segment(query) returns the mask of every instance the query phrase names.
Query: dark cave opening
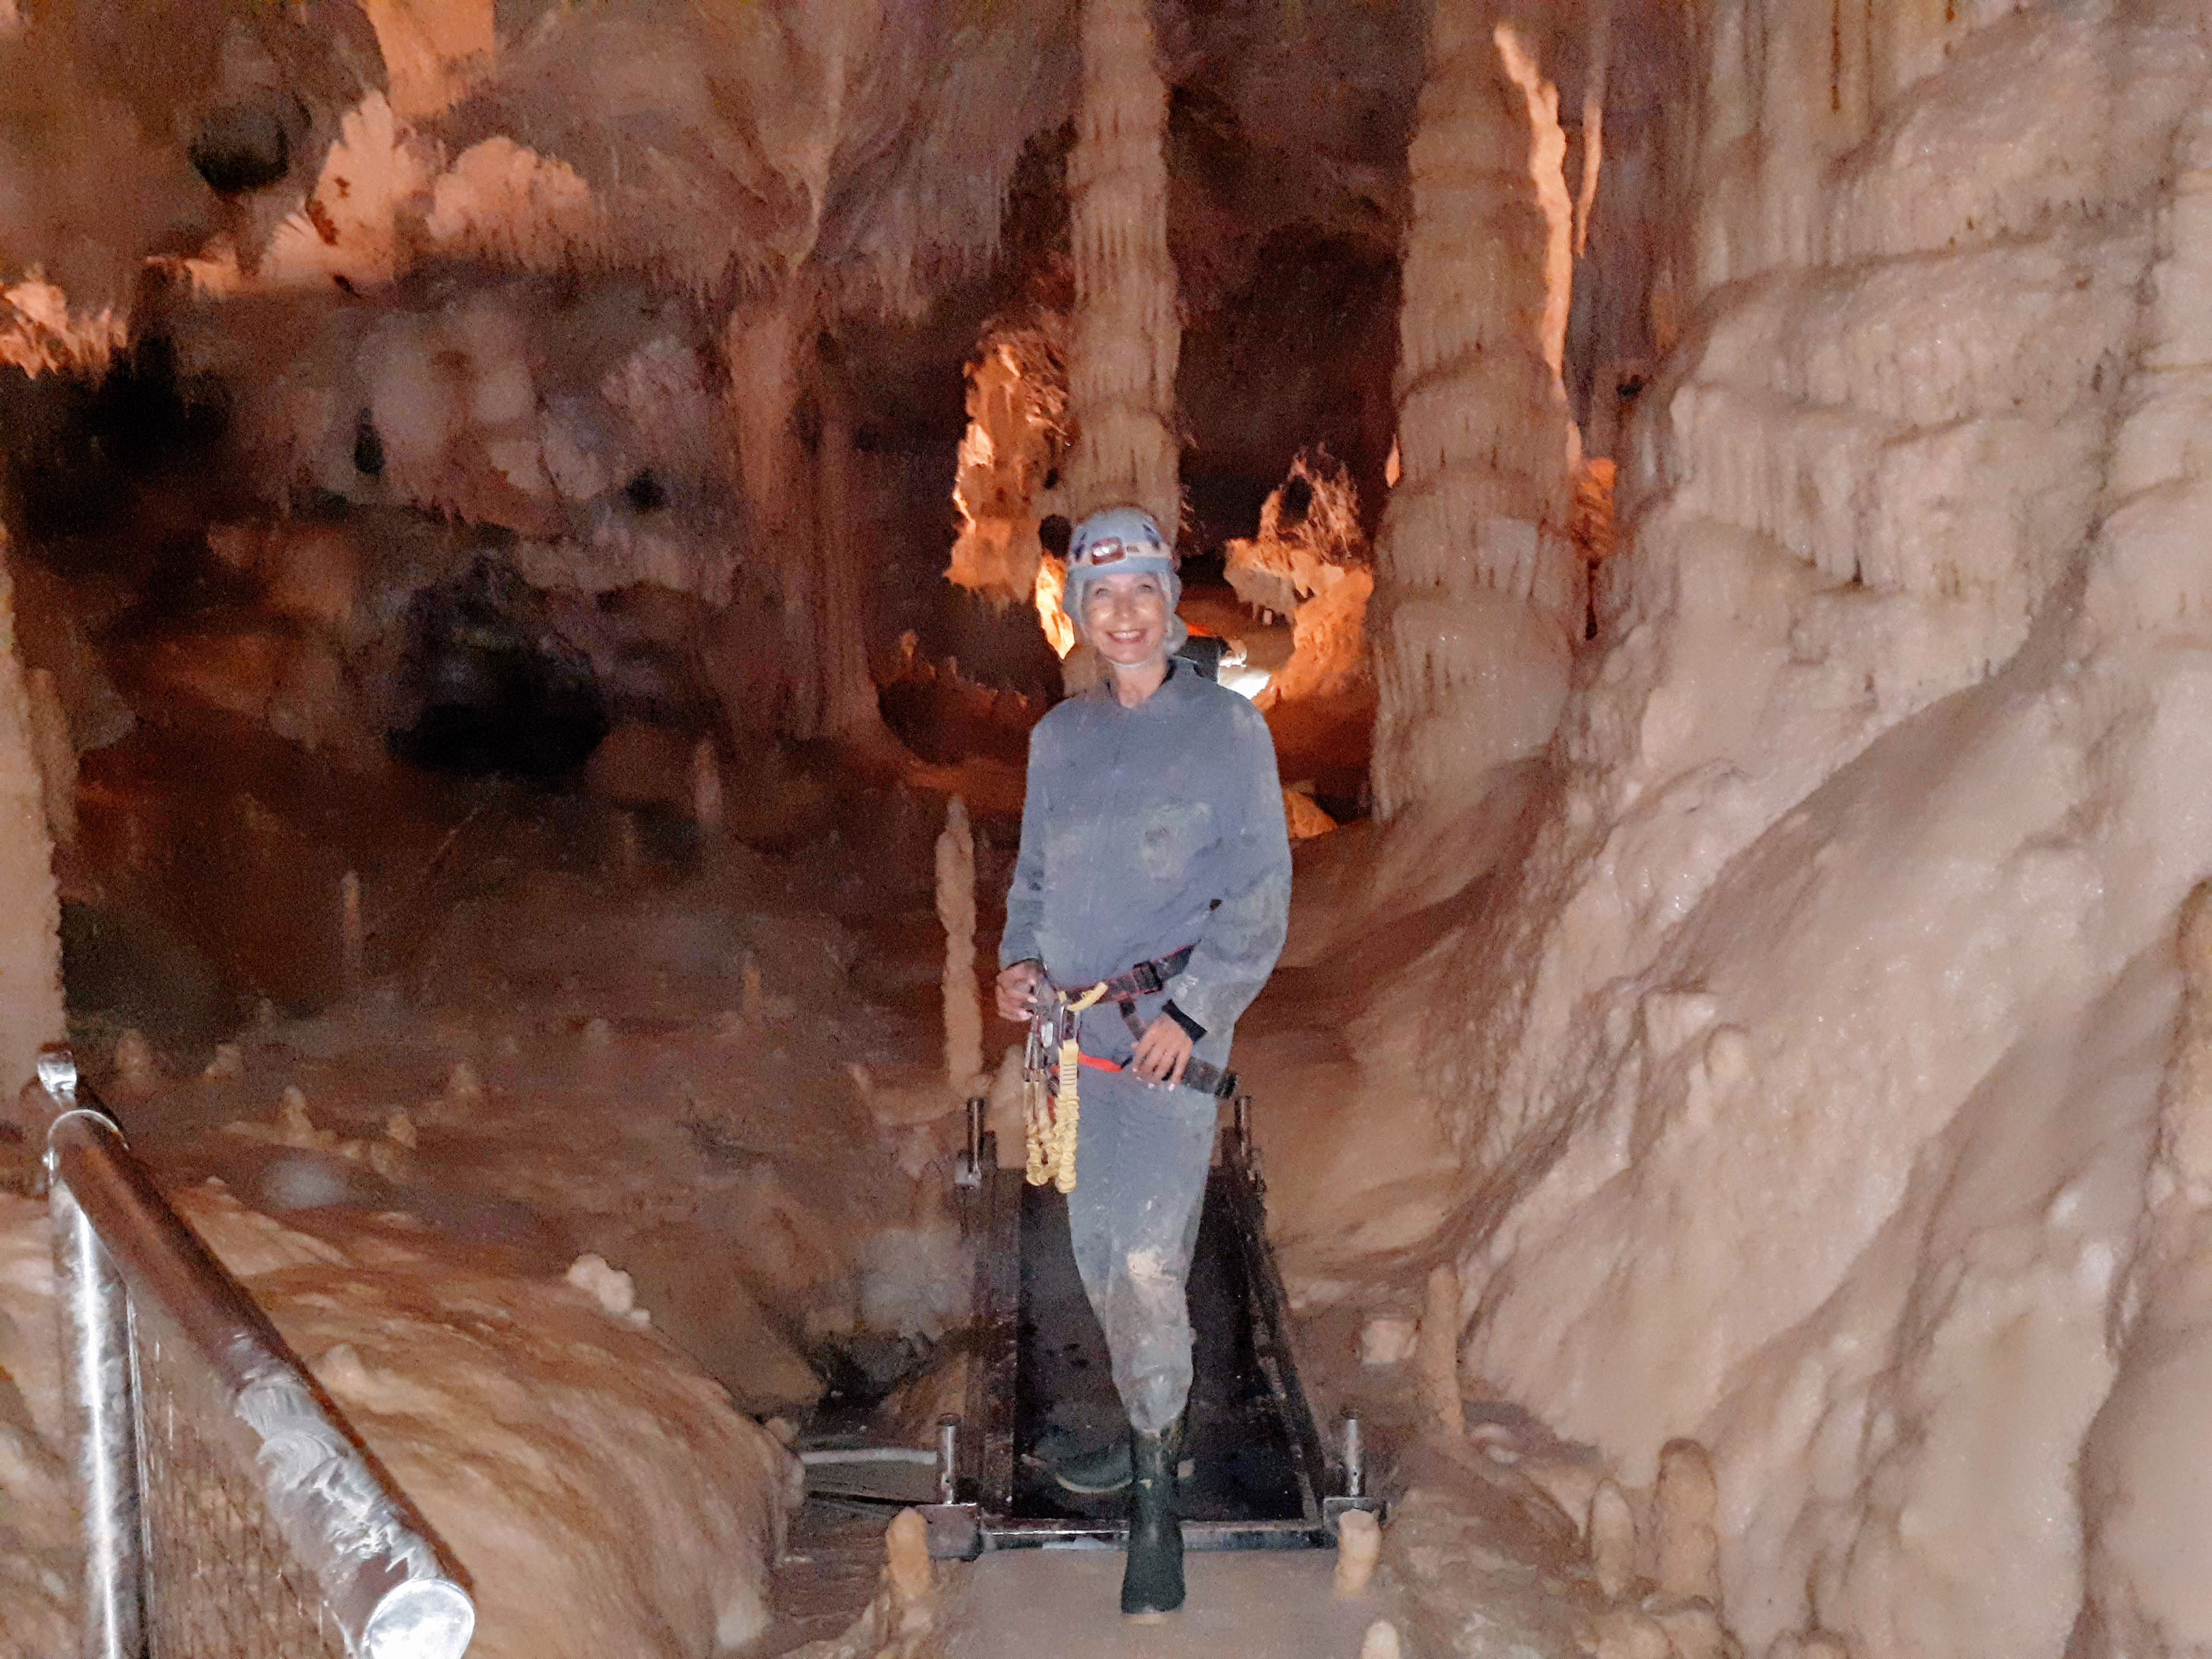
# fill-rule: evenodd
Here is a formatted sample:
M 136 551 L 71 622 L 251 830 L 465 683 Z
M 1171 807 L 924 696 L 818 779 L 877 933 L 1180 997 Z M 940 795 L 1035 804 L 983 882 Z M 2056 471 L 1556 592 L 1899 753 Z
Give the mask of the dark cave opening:
M 402 706 L 416 711 L 410 723 L 389 733 L 387 747 L 395 758 L 428 770 L 472 775 L 499 775 L 550 783 L 577 773 L 611 727 L 608 709 L 589 660 L 562 641 L 536 612 L 541 608 L 521 578 L 489 558 L 478 560 L 458 582 L 418 592 L 410 605 L 401 672 Z

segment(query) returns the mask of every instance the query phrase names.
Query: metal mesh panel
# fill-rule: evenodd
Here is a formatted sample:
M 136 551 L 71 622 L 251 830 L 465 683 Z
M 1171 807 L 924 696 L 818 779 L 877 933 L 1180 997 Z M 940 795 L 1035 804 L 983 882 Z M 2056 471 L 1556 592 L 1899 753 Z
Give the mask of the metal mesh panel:
M 147 1628 L 151 1659 L 346 1659 L 345 1639 L 324 1606 L 314 1576 L 296 1560 L 265 1513 L 260 1475 L 248 1454 L 233 1443 L 205 1401 L 209 1382 L 192 1355 L 179 1342 L 167 1340 L 143 1310 L 133 1310 L 143 1522 L 149 1554 Z

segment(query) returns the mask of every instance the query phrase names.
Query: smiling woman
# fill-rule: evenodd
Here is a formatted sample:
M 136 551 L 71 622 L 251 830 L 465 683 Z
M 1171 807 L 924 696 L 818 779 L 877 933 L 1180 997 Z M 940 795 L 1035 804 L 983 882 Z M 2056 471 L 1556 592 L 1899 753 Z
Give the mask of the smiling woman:
M 1103 1329 L 1133 1437 L 1066 1461 L 1058 1477 L 1073 1490 L 1133 1489 L 1124 1613 L 1165 1613 L 1184 1599 L 1172 1476 L 1192 1374 L 1192 1335 L 1185 1289 L 1233 1024 L 1271 974 L 1285 934 L 1291 870 L 1272 738 L 1253 705 L 1169 656 L 1186 633 L 1173 611 L 1181 589 L 1170 550 L 1148 514 L 1126 506 L 1092 515 L 1073 532 L 1063 605 L 1109 670 L 1105 680 L 1052 711 L 1033 732 L 1019 855 L 1008 901 L 997 999 L 1000 1017 L 1049 1030 L 1063 1060 L 1051 1127 L 1060 1132 L 1031 1176 L 1067 1190 L 1070 1238 L 1086 1293 Z M 1064 1142 L 1073 1123 L 1073 1168 Z
M 1156 672 L 1164 678 L 1165 647 L 1170 614 L 1164 586 L 1158 577 L 1147 574 L 1123 574 L 1099 575 L 1084 586 L 1083 623 L 1095 647 L 1115 672 L 1116 693 L 1127 707 L 1142 699 L 1134 688 Z

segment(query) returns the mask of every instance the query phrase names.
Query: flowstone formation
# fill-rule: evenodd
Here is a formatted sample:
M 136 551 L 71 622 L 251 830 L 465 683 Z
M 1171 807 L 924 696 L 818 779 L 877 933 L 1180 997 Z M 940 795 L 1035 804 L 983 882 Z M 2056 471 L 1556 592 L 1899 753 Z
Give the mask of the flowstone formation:
M 1832 62 L 1826 18 L 1757 0 L 1722 8 L 1703 37 L 1709 93 L 1694 185 L 1697 325 L 1644 401 L 1623 482 L 1628 523 L 1535 804 L 1538 828 L 1492 899 L 1375 1007 L 1369 1052 L 1423 1079 L 1462 1155 L 1468 1366 L 1644 1482 L 1680 1434 L 1711 1448 L 1727 1606 L 1747 1644 L 1846 1642 L 1869 1655 L 2057 1654 L 2070 1634 L 2123 1651 L 2145 1631 L 2194 1628 L 2196 1601 L 2130 1613 L 2136 1574 L 2157 1579 L 2155 1531 L 2188 1532 L 2189 1504 L 2075 1482 L 2082 1449 L 2133 1419 L 2109 1402 L 2149 1389 L 2150 1344 L 2120 1348 L 2174 997 L 2172 921 L 2212 842 L 2199 779 L 2212 756 L 2203 560 L 2205 348 L 2194 317 L 2206 262 L 2207 36 L 2192 8 L 2044 8 L 1943 21 L 1887 15 Z M 2084 1528 L 2099 1541 L 2085 1601 Z

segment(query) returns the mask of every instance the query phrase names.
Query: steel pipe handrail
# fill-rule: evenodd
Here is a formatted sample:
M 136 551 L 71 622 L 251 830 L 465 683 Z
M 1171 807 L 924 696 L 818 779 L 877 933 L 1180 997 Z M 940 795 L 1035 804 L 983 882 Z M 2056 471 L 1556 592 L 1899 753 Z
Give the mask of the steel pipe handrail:
M 250 1297 L 170 1206 L 116 1125 L 77 1085 L 73 1066 L 45 1060 L 40 1079 L 63 1110 L 49 1127 L 47 1163 L 58 1226 L 57 1254 L 70 1278 L 64 1328 L 71 1343 L 69 1382 L 87 1438 L 106 1431 L 106 1443 L 82 1445 L 77 1457 L 88 1529 L 87 1654 L 105 1656 L 135 1636 L 144 1588 L 134 1580 L 139 1550 L 137 1492 L 118 1497 L 118 1472 L 136 1463 L 115 1437 L 132 1423 L 128 1337 L 115 1340 L 116 1320 L 93 1307 L 104 1267 L 139 1309 L 155 1312 L 205 1370 L 222 1434 L 252 1458 L 268 1515 L 298 1562 L 313 1574 L 325 1603 L 356 1659 L 460 1659 L 473 1634 L 475 1610 L 459 1566 Z

